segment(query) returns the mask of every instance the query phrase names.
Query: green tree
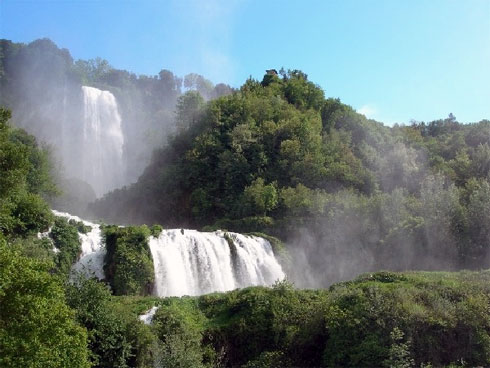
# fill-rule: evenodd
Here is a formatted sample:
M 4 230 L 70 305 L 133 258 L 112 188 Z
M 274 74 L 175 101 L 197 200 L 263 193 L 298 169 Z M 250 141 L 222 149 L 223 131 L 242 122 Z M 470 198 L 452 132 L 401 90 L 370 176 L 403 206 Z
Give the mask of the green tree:
M 252 214 L 256 214 L 266 216 L 267 212 L 269 212 L 276 208 L 278 204 L 278 195 L 276 187 L 276 183 L 272 183 L 265 185 L 264 179 L 259 178 L 252 182 L 252 184 L 244 189 L 244 200 L 251 208 Z
M 410 356 L 410 341 L 403 342 L 404 334 L 399 328 L 395 327 L 390 334 L 391 344 L 389 352 L 389 358 L 383 362 L 386 367 L 393 368 L 409 368 L 414 366 L 414 360 Z
M 0 238 L 0 367 L 78 367 L 89 367 L 86 331 L 75 322 L 73 311 L 64 303 L 65 297 L 63 288 L 58 279 L 49 273 L 50 265 L 36 260 L 23 257 L 11 249 Z
M 87 279 L 79 278 L 76 283 L 68 286 L 67 293 L 67 303 L 75 310 L 77 319 L 81 325 L 86 327 L 88 331 L 91 363 L 96 367 L 113 368 L 125 368 L 129 367 L 128 362 L 131 357 L 131 342 L 128 338 L 128 333 L 125 319 L 123 315 L 117 313 L 111 300 L 111 294 L 107 286 L 94 279 Z
M 201 347 L 202 333 L 202 329 L 201 325 L 203 317 L 197 309 L 191 305 L 184 305 L 170 301 L 165 305 L 160 307 L 153 319 L 153 329 L 160 342 L 159 351 L 156 358 L 157 364 L 168 368 L 179 367 L 184 368 L 203 367 L 203 351 Z
M 53 217 L 49 208 L 40 195 L 43 194 L 54 193 L 56 190 L 50 176 L 49 154 L 38 147 L 35 139 L 22 131 L 13 129 L 9 126 L 8 121 L 11 115 L 9 110 L 0 107 L 0 231 L 7 236 L 26 236 L 41 231 L 45 231 L 52 222 Z
M 197 91 L 203 98 L 207 100 L 211 98 L 213 93 L 213 89 L 214 87 L 213 83 L 202 76 L 198 74 L 194 73 L 190 73 L 184 77 L 184 87 L 188 89 Z
M 181 130 L 185 130 L 190 128 L 194 126 L 202 114 L 202 110 L 204 103 L 202 96 L 196 91 L 188 91 L 178 99 L 177 106 L 177 125 Z

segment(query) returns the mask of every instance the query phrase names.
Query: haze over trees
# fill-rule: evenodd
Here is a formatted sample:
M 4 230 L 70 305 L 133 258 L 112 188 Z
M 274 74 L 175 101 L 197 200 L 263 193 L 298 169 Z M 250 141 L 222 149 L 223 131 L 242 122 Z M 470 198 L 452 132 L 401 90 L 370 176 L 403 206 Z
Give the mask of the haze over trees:
M 190 74 L 180 78 L 164 68 L 155 76 L 138 75 L 112 67 L 107 60 L 98 58 L 91 60 L 74 60 L 67 49 L 59 49 L 50 39 L 40 39 L 27 44 L 13 42 L 8 40 L 0 40 L 0 105 L 12 110 L 12 123 L 37 137 L 40 142 L 46 142 L 52 146 L 58 173 L 57 181 L 65 195 L 57 200 L 57 207 L 72 210 L 79 210 L 95 199 L 94 188 L 76 176 L 80 171 L 80 158 L 87 154 L 78 143 L 86 133 L 82 130 L 85 113 L 82 86 L 88 86 L 111 92 L 116 100 L 123 138 L 122 156 L 123 162 L 122 184 L 129 184 L 137 179 L 149 161 L 153 150 L 164 144 L 168 135 L 175 132 L 174 115 L 175 105 L 179 96 L 185 91 L 196 90 L 207 100 L 232 92 L 232 88 L 224 84 L 215 85 L 201 75 Z

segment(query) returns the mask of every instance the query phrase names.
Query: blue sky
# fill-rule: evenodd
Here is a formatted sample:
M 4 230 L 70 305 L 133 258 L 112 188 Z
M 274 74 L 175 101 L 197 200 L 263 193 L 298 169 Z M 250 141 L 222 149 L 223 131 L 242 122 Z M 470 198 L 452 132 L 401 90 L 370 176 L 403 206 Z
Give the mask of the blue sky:
M 452 112 L 462 123 L 490 119 L 490 0 L 274 0 L 182 0 L 178 1 L 122 0 L 0 0 L 0 37 L 26 43 L 41 37 L 49 37 L 60 46 L 69 49 L 74 59 L 106 58 L 114 67 L 152 76 L 165 68 L 180 76 L 194 71 L 217 83 L 222 81 L 238 88 L 249 76 L 261 79 L 265 70 L 271 68 L 300 69 L 324 89 L 327 96 L 336 97 L 370 117 L 389 124 L 408 123 L 411 119 L 427 121 L 445 117 Z

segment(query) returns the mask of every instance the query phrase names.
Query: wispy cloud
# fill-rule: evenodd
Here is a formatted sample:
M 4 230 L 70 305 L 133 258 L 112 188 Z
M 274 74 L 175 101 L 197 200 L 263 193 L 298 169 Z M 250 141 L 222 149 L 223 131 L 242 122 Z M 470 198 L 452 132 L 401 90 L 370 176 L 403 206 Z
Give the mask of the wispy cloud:
M 203 71 L 205 77 L 217 82 L 226 82 L 233 81 L 235 76 L 235 61 L 231 54 L 231 48 L 233 41 L 233 36 L 234 20 L 243 1 L 234 1 L 212 0 L 203 1 L 197 0 L 192 0 L 185 2 L 175 1 L 174 5 L 180 12 L 192 29 L 192 47 L 195 48 L 197 60 L 188 61 L 193 67 L 197 63 Z

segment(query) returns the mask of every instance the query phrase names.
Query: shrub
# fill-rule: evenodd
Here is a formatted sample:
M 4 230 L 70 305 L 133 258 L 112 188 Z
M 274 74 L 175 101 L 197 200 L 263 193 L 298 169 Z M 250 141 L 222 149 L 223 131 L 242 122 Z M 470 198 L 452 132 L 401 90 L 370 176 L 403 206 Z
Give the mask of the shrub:
M 59 251 L 56 257 L 56 263 L 57 269 L 61 274 L 68 275 L 73 264 L 75 263 L 81 252 L 81 246 L 77 226 L 70 224 L 66 218 L 60 217 L 56 217 L 55 221 L 50 233 L 50 236 L 53 240 L 55 246 Z
M 146 295 L 151 294 L 153 288 L 154 276 L 154 269 L 152 257 L 147 238 L 150 236 L 150 231 L 146 225 L 141 226 L 132 226 L 123 228 L 115 226 L 106 226 L 103 230 L 107 253 L 105 259 L 104 271 L 115 295 Z

